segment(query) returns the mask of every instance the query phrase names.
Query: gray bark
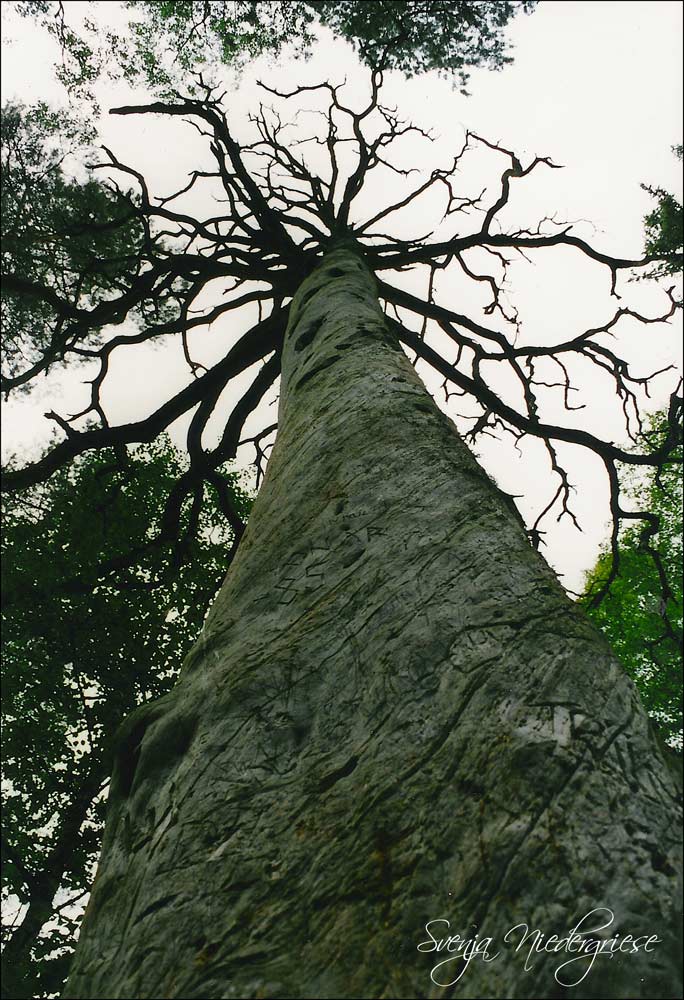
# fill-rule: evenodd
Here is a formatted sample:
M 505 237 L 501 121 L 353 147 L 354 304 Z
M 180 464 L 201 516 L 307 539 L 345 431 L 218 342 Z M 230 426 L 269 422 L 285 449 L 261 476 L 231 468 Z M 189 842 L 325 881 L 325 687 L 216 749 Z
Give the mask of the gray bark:
M 219 596 L 171 694 L 130 718 L 120 739 L 103 854 L 65 997 L 156 998 L 679 997 L 677 958 L 678 786 L 633 687 L 606 642 L 565 594 L 545 561 L 531 548 L 518 514 L 477 463 L 432 400 L 384 323 L 371 274 L 351 247 L 339 247 L 329 253 L 295 297 L 284 349 L 278 438 L 244 538 Z M 651 952 L 600 957 L 584 981 L 570 990 L 556 983 L 553 970 L 571 955 L 539 955 L 525 971 L 523 953 L 502 942 L 506 930 L 521 922 L 560 937 L 594 907 L 609 907 L 616 917 L 606 934 L 658 935 Z M 445 956 L 422 952 L 426 921 L 448 918 L 451 935 L 493 937 L 494 962 L 473 959 L 453 989 L 432 984 L 429 970 Z M 447 983 L 460 969 L 455 960 L 440 974 Z

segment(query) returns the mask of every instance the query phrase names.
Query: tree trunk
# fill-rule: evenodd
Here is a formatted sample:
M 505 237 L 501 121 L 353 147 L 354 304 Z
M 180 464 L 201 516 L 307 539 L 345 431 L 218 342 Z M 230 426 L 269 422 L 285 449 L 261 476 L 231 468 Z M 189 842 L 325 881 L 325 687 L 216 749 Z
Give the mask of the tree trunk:
M 631 683 L 603 638 L 566 596 L 549 567 L 531 547 L 515 508 L 486 475 L 429 395 L 383 321 L 372 275 L 350 244 L 330 251 L 295 296 L 285 342 L 278 438 L 246 534 L 200 637 L 172 693 L 129 719 L 120 741 L 102 858 L 65 997 L 110 998 L 677 997 L 678 786 Z M 570 989 L 555 980 L 554 971 L 578 952 L 526 956 L 532 940 L 516 951 L 523 922 L 547 935 L 565 935 L 595 907 L 609 908 L 615 919 L 602 935 L 658 936 L 633 954 L 600 955 L 582 982 Z M 493 938 L 485 957 L 433 951 L 428 923 L 434 937 Z M 589 968 L 584 957 L 558 974 L 567 984 Z M 608 920 L 603 910 L 584 921 L 584 931 Z

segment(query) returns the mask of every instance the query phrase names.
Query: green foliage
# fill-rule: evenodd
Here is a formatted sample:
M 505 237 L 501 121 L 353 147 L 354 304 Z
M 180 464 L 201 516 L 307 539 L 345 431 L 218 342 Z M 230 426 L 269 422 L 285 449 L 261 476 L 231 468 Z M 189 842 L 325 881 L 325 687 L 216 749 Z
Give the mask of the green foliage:
M 467 67 L 481 66 L 496 69 L 509 62 L 502 30 L 519 10 L 531 12 L 537 0 L 471 0 L 460 2 L 411 0 L 254 0 L 127 0 L 125 5 L 131 17 L 127 33 L 100 27 L 86 17 L 79 32 L 67 24 L 63 6 L 57 3 L 17 3 L 19 13 L 38 19 L 58 41 L 63 55 L 59 75 L 72 92 L 92 97 L 91 84 L 104 71 L 144 84 L 165 95 L 174 87 L 188 89 L 187 76 L 219 64 L 239 65 L 264 54 L 277 55 L 286 45 L 299 56 L 309 52 L 317 22 L 323 24 L 353 44 L 363 62 L 375 66 L 382 57 L 385 67 L 413 75 L 435 69 L 459 79 L 463 88 L 467 79 Z
M 187 78 L 201 69 L 223 64 L 237 66 L 266 53 L 276 55 L 289 43 L 299 54 L 303 54 L 312 41 L 311 29 L 313 14 L 305 2 L 256 2 L 252 0 L 211 0 L 205 3 L 192 0 L 159 3 L 154 0 L 127 0 L 126 5 L 132 15 L 129 38 L 116 46 L 116 55 L 125 77 L 132 82 L 142 79 L 151 89 L 167 93 L 174 85 L 187 85 Z
M 410 76 L 434 70 L 458 77 L 463 89 L 468 79 L 466 68 L 479 66 L 498 70 L 512 60 L 507 54 L 503 30 L 519 9 L 529 13 L 536 4 L 528 2 L 491 2 L 487 0 L 455 2 L 404 2 L 400 0 L 383 0 L 371 3 L 348 0 L 313 0 L 307 5 L 316 11 L 322 23 L 352 43 L 365 63 L 375 65 L 384 60 L 388 69 L 397 69 Z
M 684 221 L 682 204 L 670 193 L 659 187 L 641 185 L 657 201 L 656 207 L 644 218 L 645 232 L 645 250 L 646 254 L 664 258 L 656 263 L 652 269 L 639 277 L 656 278 L 679 274 L 682 268 L 682 254 L 684 250 Z M 682 158 L 683 146 L 673 146 L 673 151 L 680 161 Z
M 35 18 L 45 25 L 51 34 L 55 36 L 60 46 L 61 60 L 55 67 L 57 77 L 71 92 L 89 94 L 91 85 L 99 76 L 102 66 L 102 53 L 95 54 L 89 40 L 68 24 L 63 3 L 49 0 L 19 0 L 15 6 L 22 16 Z M 86 19 L 83 26 L 90 30 L 94 26 Z
M 15 903 L 34 908 L 44 929 L 29 959 L 31 945 L 13 956 L 12 980 L 24 980 L 22 996 L 43 996 L 60 989 L 80 915 L 79 906 L 56 908 L 88 892 L 103 827 L 104 790 L 110 773 L 112 738 L 121 721 L 136 705 L 167 692 L 201 624 L 207 608 L 225 573 L 230 536 L 225 520 L 210 497 L 196 523 L 187 508 L 181 514 L 181 527 L 186 536 L 176 550 L 155 542 L 166 495 L 185 467 L 180 455 L 164 437 L 128 455 L 124 464 L 110 452 L 91 454 L 30 491 L 3 498 L 4 530 L 2 569 L 4 620 L 4 762 L 5 804 L 3 815 L 4 895 Z M 228 475 L 229 488 L 239 513 L 246 519 L 250 503 L 234 474 Z M 7 906 L 8 920 L 16 908 Z
M 58 113 L 41 103 L 33 107 L 5 105 L 2 116 L 1 210 L 3 222 L 2 267 L 6 280 L 1 293 L 4 355 L 8 375 L 31 370 L 31 366 L 46 357 L 52 362 L 61 362 L 74 339 L 67 330 L 52 323 L 53 309 L 40 295 L 27 294 L 26 284 L 39 283 L 81 308 L 90 308 L 109 298 L 122 281 L 131 282 L 138 264 L 143 228 L 132 212 L 130 202 L 93 179 L 81 183 L 64 175 L 64 163 L 70 149 L 81 148 L 87 136 L 64 112 Z M 23 282 L 22 294 L 15 294 L 12 283 L 13 275 Z M 99 339 L 97 331 L 79 346 L 89 347 Z
M 617 575 L 598 607 L 591 607 L 591 599 L 612 578 L 613 556 L 608 549 L 604 550 L 587 578 L 585 593 L 588 613 L 604 632 L 636 683 L 649 714 L 667 742 L 681 752 L 682 746 L 682 450 L 681 446 L 673 451 L 667 465 L 636 479 L 633 472 L 627 487 L 634 509 L 650 511 L 658 517 L 659 527 L 655 534 L 641 526 L 634 525 L 622 531 Z M 657 205 L 645 218 L 645 254 L 662 258 L 638 278 L 662 278 L 680 273 L 684 236 L 681 204 L 665 189 L 642 185 L 656 199 Z M 653 417 L 645 433 L 651 448 L 658 447 L 670 431 L 667 413 L 661 412 Z M 672 148 L 678 159 L 682 160 L 682 145 Z
M 588 607 L 588 613 L 605 634 L 637 685 L 646 709 L 667 742 L 682 750 L 682 683 L 681 660 L 682 622 L 682 453 L 681 446 L 658 476 L 653 471 L 640 482 L 632 482 L 629 492 L 635 509 L 652 510 L 660 519 L 660 528 L 652 539 L 643 538 L 643 527 L 631 526 L 621 534 L 618 573 L 608 593 L 596 608 Z M 607 581 L 613 564 L 611 553 L 605 549 L 588 577 L 585 594 L 588 599 Z M 655 446 L 667 431 L 667 415 L 662 413 L 654 418 L 647 434 Z M 649 548 L 653 549 L 659 558 L 668 584 L 669 596 L 664 598 L 661 576 Z

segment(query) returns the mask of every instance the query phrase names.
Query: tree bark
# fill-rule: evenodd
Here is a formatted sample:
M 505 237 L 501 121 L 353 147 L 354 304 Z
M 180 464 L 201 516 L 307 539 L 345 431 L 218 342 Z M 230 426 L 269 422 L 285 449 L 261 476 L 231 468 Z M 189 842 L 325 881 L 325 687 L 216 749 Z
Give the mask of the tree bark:
M 352 245 L 338 245 L 304 282 L 293 302 L 284 348 L 278 438 L 239 553 L 172 693 L 131 717 L 121 734 L 102 857 L 65 997 L 156 998 L 677 997 L 679 988 L 676 890 L 679 859 L 678 786 L 630 681 L 603 638 L 565 594 L 544 560 L 532 549 L 515 508 L 486 475 L 423 386 L 383 319 L 373 277 Z M 569 953 L 527 955 L 506 932 L 522 922 L 546 934 L 565 935 L 595 907 L 609 908 L 615 919 L 603 935 L 658 935 L 648 953 L 600 955 L 582 982 L 570 989 L 553 976 Z M 451 924 L 432 925 L 434 937 L 493 938 L 489 961 L 428 952 L 426 922 L 442 918 Z M 578 979 L 589 963 L 581 959 L 565 971 Z

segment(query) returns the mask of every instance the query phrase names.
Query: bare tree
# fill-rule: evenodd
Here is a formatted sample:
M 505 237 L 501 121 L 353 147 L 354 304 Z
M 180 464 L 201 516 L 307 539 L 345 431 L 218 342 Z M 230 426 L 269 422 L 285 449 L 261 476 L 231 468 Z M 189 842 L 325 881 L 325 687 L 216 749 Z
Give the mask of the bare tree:
M 144 231 L 132 272 L 116 293 L 90 306 L 75 283 L 65 294 L 18 272 L 6 275 L 5 289 L 51 310 L 52 336 L 29 366 L 4 378 L 3 390 L 19 388 L 59 361 L 97 361 L 89 408 L 71 417 L 50 413 L 66 437 L 39 461 L 5 475 L 8 489 L 35 484 L 86 450 L 149 440 L 195 406 L 187 439 L 191 466 L 168 497 L 162 533 L 173 536 L 184 502 L 200 505 L 207 484 L 220 493 L 226 516 L 238 524 L 217 468 L 237 452 L 247 418 L 281 377 L 277 437 L 259 496 L 219 597 L 172 693 L 131 716 L 120 734 L 102 858 L 66 995 L 71 997 L 560 996 L 594 965 L 574 990 L 576 997 L 670 997 L 677 988 L 674 885 L 680 868 L 676 778 L 621 665 L 536 552 L 550 516 L 574 518 L 571 481 L 557 445 L 576 444 L 602 459 L 611 489 L 615 573 L 621 519 L 643 519 L 645 545 L 658 525 L 652 512 L 623 509 L 618 464 L 662 467 L 677 445 L 681 398 L 671 395 L 669 433 L 651 452 L 618 445 L 588 428 L 551 423 L 541 416 L 547 393 L 559 392 L 572 412 L 576 358 L 610 374 L 632 442 L 641 440 L 640 395 L 655 376 L 636 375 L 606 340 L 625 316 L 648 325 L 672 318 L 678 303 L 669 288 L 661 315 L 646 316 L 622 303 L 620 273 L 652 262 L 611 257 L 551 219 L 509 233 L 498 222 L 517 184 L 536 170 L 557 168 L 546 155 L 523 164 L 514 152 L 470 132 L 452 162 L 414 183 L 389 150 L 408 132 L 430 137 L 380 102 L 382 72 L 375 69 L 368 105 L 354 111 L 331 84 L 267 93 L 284 105 L 311 92 L 326 99 L 305 139 L 291 142 L 279 112 L 262 106 L 253 117 L 255 141 L 238 144 L 216 94 L 114 110 L 115 115 L 179 115 L 206 137 L 216 168 L 194 171 L 181 192 L 154 199 L 143 176 L 108 150 L 102 168 L 120 173 L 136 191 L 116 190 Z M 517 344 L 518 318 L 502 289 L 512 259 L 569 247 L 605 270 L 615 308 L 609 320 L 554 344 Z M 443 376 L 445 393 L 467 397 L 477 409 L 467 439 L 494 432 L 543 440 L 556 482 L 529 530 L 425 390 L 401 344 Z M 113 351 L 148 340 L 180 334 L 193 381 L 143 420 L 111 427 L 99 396 Z M 561 936 L 597 906 L 614 915 L 594 936 L 659 937 L 650 949 L 580 959 L 560 972 L 558 954 L 539 954 L 528 964 L 503 936 L 521 922 Z M 252 302 L 260 318 L 209 371 L 192 358 L 186 334 Z M 433 188 L 444 192 L 443 232 L 410 240 L 383 232 L 399 213 Z M 496 961 L 425 953 L 426 923 L 447 916 L 451 934 L 495 939 Z M 459 194 L 455 172 L 473 147 L 484 145 L 504 164 L 497 196 Z M 487 325 L 438 302 L 438 278 L 456 272 L 491 290 Z M 261 360 L 260 369 L 236 404 L 215 449 L 202 444 L 207 423 L 229 381 Z M 370 173 L 403 174 L 407 194 L 361 219 L 355 206 Z M 222 184 L 223 213 L 201 221 L 176 206 L 184 194 L 206 180 Z M 390 273 L 423 267 L 429 291 L 423 300 L 407 292 Z M 139 332 L 96 340 L 135 311 Z M 205 287 L 228 281 L 217 305 L 197 306 Z M 517 408 L 497 391 L 500 370 L 517 386 Z M 326 170 L 314 171 L 302 147 L 309 142 L 327 157 Z M 437 329 L 453 344 L 453 361 L 427 342 Z M 262 459 L 275 428 L 271 423 L 251 439 Z M 465 236 L 448 229 L 476 212 L 482 224 Z M 481 274 L 472 259 L 474 249 L 488 254 L 492 270 Z

